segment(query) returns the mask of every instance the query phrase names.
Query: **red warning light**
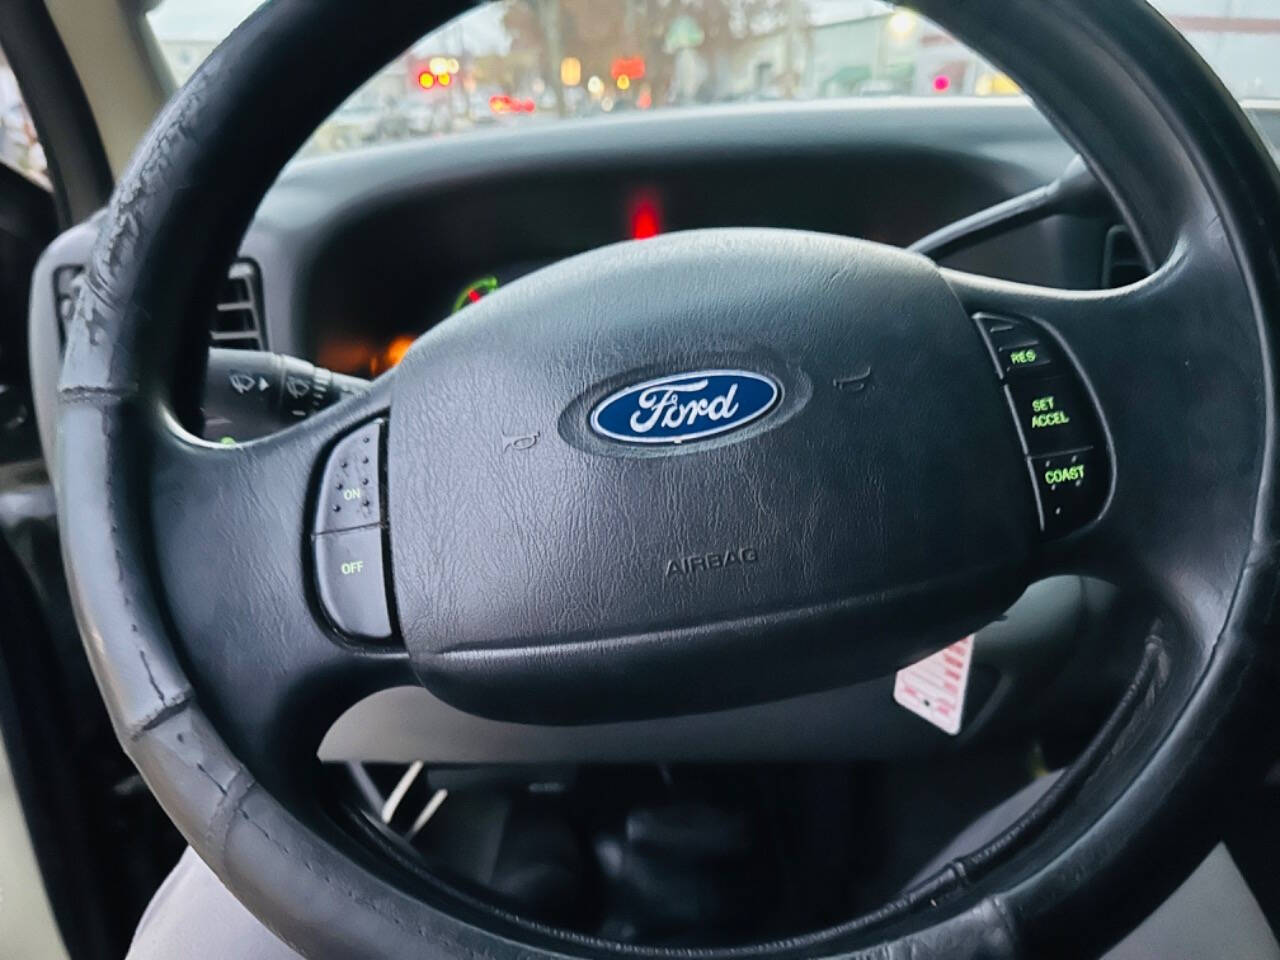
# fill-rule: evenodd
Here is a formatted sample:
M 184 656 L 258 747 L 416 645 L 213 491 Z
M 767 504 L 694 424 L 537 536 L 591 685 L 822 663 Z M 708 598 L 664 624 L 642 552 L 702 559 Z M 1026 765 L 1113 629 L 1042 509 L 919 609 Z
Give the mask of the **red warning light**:
M 662 231 L 662 216 L 661 207 L 657 197 L 650 193 L 643 193 L 633 199 L 630 207 L 629 226 L 630 236 L 634 239 L 645 239 L 659 235 Z
M 938 93 L 945 93 L 950 89 L 952 82 L 950 77 L 945 74 L 939 74 L 934 77 L 932 82 L 933 90 Z

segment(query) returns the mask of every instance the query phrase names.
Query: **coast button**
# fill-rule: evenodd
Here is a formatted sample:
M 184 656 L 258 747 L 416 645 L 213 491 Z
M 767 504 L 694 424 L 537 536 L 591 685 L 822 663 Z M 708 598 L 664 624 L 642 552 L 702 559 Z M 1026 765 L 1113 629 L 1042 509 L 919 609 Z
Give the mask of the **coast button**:
M 1108 480 L 1103 458 L 1096 450 L 1090 449 L 1062 455 L 1029 458 L 1042 510 L 1042 526 L 1045 534 L 1051 537 L 1061 536 L 1087 523 L 1095 516 L 1102 505 L 1106 492 Z

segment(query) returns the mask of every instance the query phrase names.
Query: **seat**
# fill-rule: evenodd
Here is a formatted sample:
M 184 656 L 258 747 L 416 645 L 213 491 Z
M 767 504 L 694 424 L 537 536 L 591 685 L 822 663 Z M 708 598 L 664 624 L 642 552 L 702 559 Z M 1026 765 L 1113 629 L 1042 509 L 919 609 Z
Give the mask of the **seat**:
M 1280 960 L 1280 946 L 1262 911 L 1225 846 L 1217 846 L 1182 885 L 1134 931 L 1105 955 L 1104 960 L 1149 960 L 1172 957 L 1182 960 L 1218 960 L 1223 957 L 1248 957 L 1254 960 Z M 266 929 L 236 900 L 190 848 L 154 896 L 139 924 L 127 960 L 229 960 L 300 960 L 300 956 Z M 1018 819 L 1053 782 L 1053 775 L 1040 778 L 970 824 L 940 851 L 915 878 L 922 879 L 949 860 L 984 845 Z

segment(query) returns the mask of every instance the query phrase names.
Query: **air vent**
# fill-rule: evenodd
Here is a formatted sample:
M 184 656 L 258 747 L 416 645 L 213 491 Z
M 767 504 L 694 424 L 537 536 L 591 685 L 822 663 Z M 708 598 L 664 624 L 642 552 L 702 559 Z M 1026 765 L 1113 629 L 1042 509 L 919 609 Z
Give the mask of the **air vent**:
M 263 350 L 266 346 L 261 303 L 261 287 L 257 266 L 248 260 L 234 262 L 220 293 L 211 324 L 211 341 L 214 346 L 234 349 Z
M 220 292 L 210 326 L 210 337 L 213 345 L 230 349 L 263 350 L 267 347 L 261 302 L 261 285 L 257 266 L 250 261 L 241 260 L 234 263 Z M 84 277 L 84 268 L 80 266 L 64 266 L 54 272 L 55 298 L 58 316 L 64 337 L 67 324 L 74 311 L 75 300 Z
M 1115 288 L 1129 285 L 1145 278 L 1148 274 L 1144 261 L 1128 228 L 1122 225 L 1115 225 L 1110 228 L 1105 236 L 1101 278 L 1103 288 Z

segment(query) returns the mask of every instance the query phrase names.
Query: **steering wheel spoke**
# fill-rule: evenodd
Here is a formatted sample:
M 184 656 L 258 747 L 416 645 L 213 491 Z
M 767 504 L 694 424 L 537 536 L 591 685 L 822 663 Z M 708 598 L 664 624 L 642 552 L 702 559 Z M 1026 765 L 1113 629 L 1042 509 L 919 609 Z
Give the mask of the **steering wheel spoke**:
M 1052 559 L 1156 592 L 1171 603 L 1202 592 L 1206 584 L 1192 571 L 1203 570 L 1206 549 L 1221 550 L 1217 564 L 1236 562 L 1248 533 L 1237 514 L 1261 471 L 1259 410 L 1265 399 L 1264 375 L 1254 362 L 1259 344 L 1247 320 L 1252 314 L 1221 236 L 1182 242 L 1164 265 L 1143 282 L 1117 290 L 1078 292 L 1032 287 L 947 271 L 945 276 L 970 314 L 1010 320 L 1030 336 L 1011 334 L 996 351 L 1041 505 Z M 1070 522 L 1055 528 L 1055 508 L 1074 513 Z M 1241 532 L 1233 539 L 1222 534 L 1233 527 Z
M 342 598 L 367 596 L 373 609 L 381 602 L 383 624 L 388 618 L 380 555 L 366 554 L 365 543 L 379 544 L 382 526 L 378 501 L 367 492 L 378 488 L 376 443 L 369 440 L 386 409 L 388 388 L 383 382 L 370 393 L 273 436 L 247 444 L 224 446 L 198 441 L 166 422 L 159 425 L 152 470 L 151 524 L 158 534 L 157 573 L 179 635 L 185 638 L 182 653 L 203 682 L 197 692 L 239 750 L 258 754 L 267 770 L 289 755 L 302 762 L 313 755 L 330 722 L 348 705 L 368 692 L 408 680 L 404 654 L 390 643 L 390 628 L 367 627 L 376 613 L 342 620 Z M 320 489 L 333 478 L 328 468 L 337 458 L 349 463 L 344 477 L 369 472 L 367 488 Z M 325 520 L 335 501 L 351 515 L 337 523 Z M 354 531 L 352 547 L 340 531 Z

